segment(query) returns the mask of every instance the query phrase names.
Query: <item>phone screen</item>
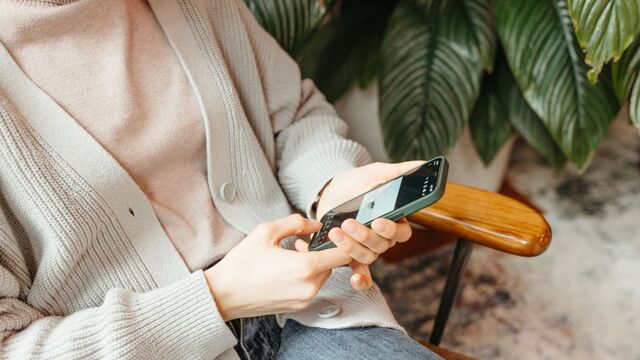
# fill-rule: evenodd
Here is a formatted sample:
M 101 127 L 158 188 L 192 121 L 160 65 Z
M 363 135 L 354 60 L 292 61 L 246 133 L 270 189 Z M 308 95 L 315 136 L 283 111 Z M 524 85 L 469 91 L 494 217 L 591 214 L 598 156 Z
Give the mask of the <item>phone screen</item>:
M 441 167 L 442 158 L 436 158 L 399 177 L 392 180 L 333 209 L 323 216 L 321 220 L 323 225 L 320 231 L 314 235 L 311 245 L 313 247 L 321 245 L 328 241 L 328 233 L 330 229 L 341 226 L 342 222 L 347 219 L 352 218 L 363 224 L 368 225 L 375 219 L 386 215 L 432 193 L 437 187 L 438 172 Z

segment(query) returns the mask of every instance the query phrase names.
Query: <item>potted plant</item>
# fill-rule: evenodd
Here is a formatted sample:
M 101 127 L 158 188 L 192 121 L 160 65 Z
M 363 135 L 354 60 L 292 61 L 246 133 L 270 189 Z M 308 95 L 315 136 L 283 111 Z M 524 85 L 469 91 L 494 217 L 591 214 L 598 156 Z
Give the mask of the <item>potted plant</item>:
M 468 127 L 476 152 L 485 164 L 490 164 L 503 145 L 515 134 L 519 134 L 558 170 L 568 162 L 585 169 L 621 106 L 629 101 L 628 116 L 636 125 L 640 124 L 640 3 L 636 0 L 363 0 L 246 0 L 259 21 L 299 63 L 304 75 L 312 78 L 330 101 L 336 101 L 356 85 L 347 98 L 370 94 L 380 117 L 365 120 L 379 123 L 380 132 L 372 134 L 384 143 L 384 152 L 391 160 L 424 159 L 449 151 Z M 337 105 L 344 112 L 357 113 L 344 100 Z M 356 126 L 355 132 L 371 133 L 375 126 Z

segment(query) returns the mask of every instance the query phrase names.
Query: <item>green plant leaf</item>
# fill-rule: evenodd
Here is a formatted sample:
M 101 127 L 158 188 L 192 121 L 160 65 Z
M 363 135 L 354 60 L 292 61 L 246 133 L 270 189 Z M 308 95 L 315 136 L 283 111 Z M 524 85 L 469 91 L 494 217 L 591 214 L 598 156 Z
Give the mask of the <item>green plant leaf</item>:
M 501 93 L 507 105 L 510 122 L 520 135 L 536 150 L 557 170 L 561 169 L 567 161 L 562 152 L 550 135 L 541 119 L 532 110 L 527 103 L 514 79 L 505 62 L 499 74 L 501 87 Z
M 511 123 L 521 136 L 551 164 L 556 170 L 560 170 L 566 163 L 566 159 L 547 131 L 544 125 L 541 121 L 529 107 L 523 97 L 519 103 L 520 107 L 514 106 L 510 107 Z
M 490 41 L 482 40 L 484 32 L 477 29 L 476 25 L 492 19 L 487 1 L 476 0 L 423 3 L 400 2 L 391 16 L 381 50 L 382 65 L 379 90 L 381 126 L 388 154 L 393 160 L 424 159 L 443 153 L 455 143 L 468 120 L 473 106 L 479 94 L 481 77 L 487 62 L 481 52 L 493 54 L 495 50 L 484 50 Z
M 620 105 L 626 103 L 629 98 L 630 93 L 635 80 L 640 69 L 640 37 L 632 43 L 632 44 L 624 53 L 618 62 L 611 64 L 611 74 L 613 86 Z
M 372 84 L 377 78 L 381 67 L 381 58 L 380 51 L 379 47 L 375 49 L 372 49 L 368 55 L 364 57 L 364 60 L 359 68 L 358 73 L 358 83 L 361 88 L 365 88 Z
M 298 51 L 305 41 L 307 37 L 318 24 L 324 15 L 331 0 L 245 0 L 248 6 L 251 10 L 264 29 L 268 31 L 289 54 L 293 55 Z
M 640 2 L 636 0 L 569 0 L 569 9 L 575 28 L 577 39 L 580 44 L 586 51 L 586 62 L 594 67 L 589 72 L 589 78 L 592 82 L 596 81 L 604 63 L 612 59 L 618 59 L 624 51 L 632 42 L 634 38 L 640 31 Z
M 526 141 L 530 145 L 542 155 L 556 170 L 560 170 L 566 163 L 566 159 L 555 142 L 551 137 L 543 123 L 530 108 L 517 89 L 510 101 L 509 111 L 511 124 Z
M 494 4 L 498 34 L 502 44 L 513 75 L 530 107 L 543 122 L 554 140 L 559 146 L 565 156 L 581 168 L 587 165 L 591 155 L 601 142 L 612 119 L 617 105 L 611 101 L 602 84 L 593 85 L 586 79 L 586 66 L 581 52 L 575 40 L 565 1 L 535 0 L 496 0 Z
M 633 124 L 640 130 L 640 79 L 637 75 L 631 91 L 629 103 L 629 112 L 630 118 Z
M 296 57 L 304 76 L 312 78 L 329 101 L 335 101 L 357 80 L 363 86 L 369 85 L 377 76 L 380 67 L 379 54 L 379 49 L 388 19 L 397 0 L 378 0 L 374 7 L 369 0 L 351 0 L 344 2 L 339 12 L 333 16 L 328 22 L 320 26 L 310 37 Z
M 482 92 L 470 121 L 474 143 L 485 164 L 489 164 L 497 152 L 513 133 L 512 125 L 527 142 L 550 162 L 555 169 L 560 169 L 565 164 L 566 160 L 541 121 L 530 108 L 523 97 L 518 86 L 513 78 L 503 53 L 499 51 L 493 73 L 484 77 Z M 481 110 L 486 108 L 491 111 Z
M 640 39 L 640 35 L 625 52 L 619 61 L 611 65 L 611 76 L 614 89 L 620 105 L 629 102 L 629 115 L 632 122 L 640 129 Z
M 498 151 L 514 132 L 509 120 L 508 105 L 503 96 L 500 82 L 500 78 L 497 73 L 504 70 L 495 67 L 492 75 L 486 74 L 482 82 L 481 92 L 474 109 L 469 122 L 472 137 L 477 151 L 485 165 L 489 165 Z
M 458 29 L 452 27 L 449 31 L 453 34 L 458 34 L 464 37 L 458 40 L 463 43 L 476 43 L 476 50 L 480 56 L 488 73 L 492 71 L 497 47 L 497 36 L 495 30 L 495 16 L 487 0 L 474 1 L 464 0 L 460 2 L 465 10 L 452 12 L 450 16 L 462 16 L 461 23 L 466 21 L 471 23 L 473 27 L 462 27 Z M 455 21 L 451 21 L 446 23 L 452 26 L 457 26 Z M 471 31 L 467 34 L 463 33 L 466 29 Z

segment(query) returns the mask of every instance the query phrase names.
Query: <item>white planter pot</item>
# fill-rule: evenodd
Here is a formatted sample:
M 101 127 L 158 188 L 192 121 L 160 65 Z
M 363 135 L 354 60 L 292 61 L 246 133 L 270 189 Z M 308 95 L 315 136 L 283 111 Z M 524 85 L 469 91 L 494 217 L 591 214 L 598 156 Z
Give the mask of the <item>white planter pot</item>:
M 496 192 L 500 187 L 505 176 L 514 142 L 515 136 L 510 139 L 500 150 L 490 165 L 486 167 L 475 150 L 471 137 L 468 127 L 453 148 L 446 155 L 450 165 L 448 180 Z M 350 127 L 349 137 L 360 143 L 368 149 L 375 161 L 389 162 L 389 158 L 384 146 L 378 115 L 378 93 L 377 84 L 374 84 L 365 89 L 361 89 L 357 86 L 352 87 L 344 96 L 335 103 L 336 111 L 346 120 Z

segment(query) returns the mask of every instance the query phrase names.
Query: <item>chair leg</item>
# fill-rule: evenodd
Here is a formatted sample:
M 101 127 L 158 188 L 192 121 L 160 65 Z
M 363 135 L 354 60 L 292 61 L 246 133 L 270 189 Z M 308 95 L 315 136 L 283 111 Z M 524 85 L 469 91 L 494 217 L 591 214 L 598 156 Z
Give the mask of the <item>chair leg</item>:
M 429 342 L 435 345 L 439 345 L 451 310 L 459 291 L 461 285 L 461 281 L 465 271 L 468 261 L 473 249 L 473 242 L 462 238 L 458 238 L 456 245 L 445 285 L 438 309 L 433 328 L 430 337 Z

